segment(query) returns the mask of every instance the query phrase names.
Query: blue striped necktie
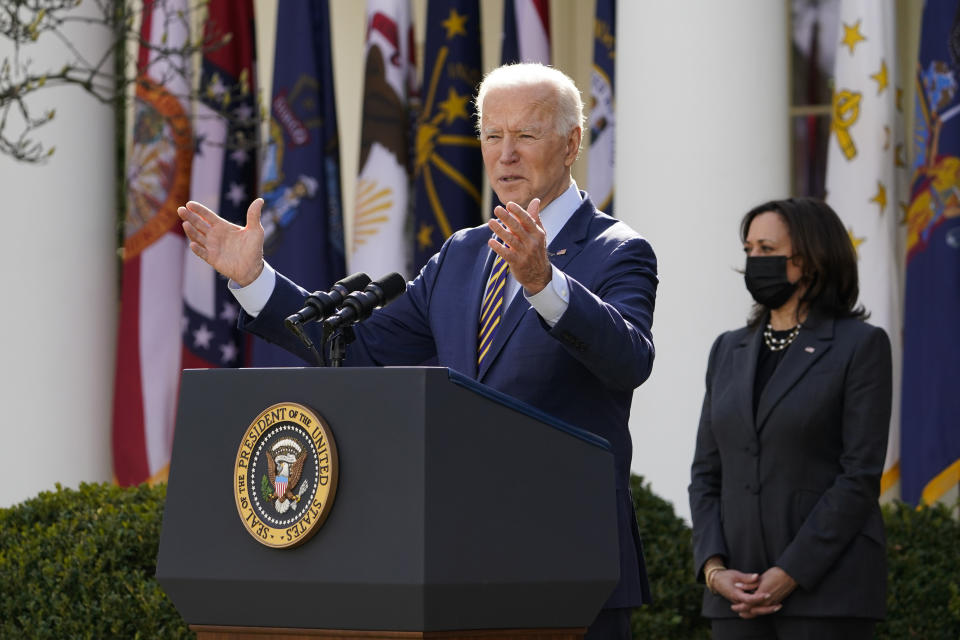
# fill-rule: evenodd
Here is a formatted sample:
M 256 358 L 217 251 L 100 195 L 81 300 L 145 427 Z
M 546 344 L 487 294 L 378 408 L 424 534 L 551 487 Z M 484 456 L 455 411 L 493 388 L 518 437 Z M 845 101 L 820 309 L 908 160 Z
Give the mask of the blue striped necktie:
M 506 280 L 508 269 L 508 265 L 500 256 L 496 254 L 481 306 L 478 339 L 478 365 L 482 363 L 489 350 L 502 315 Z

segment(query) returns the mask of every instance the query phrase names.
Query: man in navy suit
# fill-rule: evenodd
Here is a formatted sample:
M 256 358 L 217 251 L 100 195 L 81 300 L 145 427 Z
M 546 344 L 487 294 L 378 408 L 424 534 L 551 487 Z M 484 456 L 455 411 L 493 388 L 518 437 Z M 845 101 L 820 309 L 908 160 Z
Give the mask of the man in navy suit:
M 632 447 L 628 421 L 633 392 L 650 374 L 654 356 L 651 328 L 657 282 L 656 259 L 648 242 L 625 224 L 598 211 L 572 179 L 571 168 L 580 151 L 584 118 L 580 94 L 572 80 L 560 71 L 538 64 L 500 66 L 485 77 L 477 95 L 479 136 L 487 177 L 501 202 L 488 224 L 454 233 L 397 300 L 356 327 L 356 341 L 349 348 L 344 365 L 414 365 L 434 361 L 609 440 L 615 459 L 621 571 L 619 583 L 585 637 L 590 638 L 630 638 L 630 609 L 650 600 L 639 534 L 628 488 Z M 244 310 L 240 326 L 313 362 L 311 354 L 297 338 L 284 329 L 283 319 L 300 307 L 308 292 L 274 271 L 262 258 L 263 231 L 259 219 L 262 199 L 251 203 L 245 228 L 232 225 L 195 201 L 178 209 L 192 250 L 228 278 Z

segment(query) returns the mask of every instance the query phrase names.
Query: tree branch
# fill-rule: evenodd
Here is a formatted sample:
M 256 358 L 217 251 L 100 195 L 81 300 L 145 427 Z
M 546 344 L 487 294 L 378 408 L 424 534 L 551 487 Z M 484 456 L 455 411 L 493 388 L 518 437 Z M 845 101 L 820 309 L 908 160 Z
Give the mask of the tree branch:
M 185 102 L 200 100 L 191 77 L 194 56 L 213 50 L 229 42 L 231 34 L 221 33 L 189 39 L 183 46 L 143 42 L 138 27 L 141 17 L 132 0 L 88 0 L 82 12 L 79 0 L 4 0 L 0 9 L 0 36 L 13 42 L 13 56 L 3 61 L 0 75 L 0 152 L 19 161 L 35 163 L 45 161 L 55 150 L 38 139 L 38 131 L 55 117 L 55 111 L 36 105 L 45 90 L 57 87 L 77 87 L 100 102 L 123 110 L 128 89 L 137 80 L 137 73 L 146 75 L 155 83 L 170 86 L 174 80 L 189 88 L 185 95 L 176 96 Z M 31 47 L 53 41 L 59 43 L 64 53 L 63 65 L 56 69 L 36 70 L 34 61 L 25 54 Z M 109 34 L 101 51 L 84 54 L 69 36 L 79 27 L 86 28 L 102 26 Z M 164 31 L 176 30 L 190 32 L 188 15 L 170 6 L 166 0 L 154 0 L 154 6 L 160 10 L 159 23 Z M 150 62 L 146 69 L 137 69 L 136 64 L 118 65 L 113 62 L 115 51 L 129 50 L 134 47 L 150 48 Z M 237 122 L 237 117 L 228 111 L 226 102 L 216 113 L 230 122 Z M 207 0 L 192 0 L 189 12 L 205 11 Z M 254 141 L 240 141 L 240 145 L 252 146 Z

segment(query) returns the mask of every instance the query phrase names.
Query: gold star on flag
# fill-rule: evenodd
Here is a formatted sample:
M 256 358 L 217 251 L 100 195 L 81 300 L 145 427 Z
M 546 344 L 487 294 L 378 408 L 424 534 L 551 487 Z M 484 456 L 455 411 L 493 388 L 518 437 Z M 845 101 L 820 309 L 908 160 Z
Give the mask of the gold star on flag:
M 876 74 L 872 74 L 870 78 L 877 82 L 878 87 L 877 91 L 877 95 L 880 95 L 888 86 L 888 71 L 884 59 L 881 62 L 881 69 Z
M 898 112 L 903 112 L 902 104 L 903 92 L 902 88 L 897 87 L 896 90 L 896 108 Z
M 432 233 L 434 229 L 433 225 L 422 223 L 419 231 L 417 235 L 417 239 L 420 250 L 426 249 L 432 246 L 433 243 L 432 238 Z
M 895 167 L 902 168 L 906 166 L 905 161 L 903 157 L 904 147 L 902 143 L 895 146 Z
M 848 227 L 848 236 L 857 256 L 858 261 L 859 259 L 859 247 L 862 243 L 866 241 L 866 238 L 861 237 L 857 237 L 853 232 L 852 227 Z
M 452 123 L 457 117 L 461 117 L 465 119 L 469 118 L 467 111 L 467 105 L 470 99 L 471 95 L 460 95 L 451 87 L 449 90 L 447 99 L 438 105 L 439 112 L 443 113 L 446 124 Z
M 467 34 L 465 27 L 468 17 L 467 15 L 459 14 L 455 9 L 451 9 L 449 17 L 441 23 L 447 31 L 446 37 L 449 41 L 451 39 L 456 35 L 461 35 L 466 36 Z
M 883 184 L 878 181 L 877 186 L 877 192 L 874 197 L 870 199 L 870 202 L 874 202 L 878 204 L 880 208 L 880 213 L 883 214 L 886 206 L 887 201 L 886 190 Z
M 854 25 L 850 26 L 843 24 L 844 36 L 841 42 L 842 45 L 848 46 L 851 55 L 853 55 L 855 46 L 860 42 L 867 40 L 859 31 L 861 22 L 859 19 Z

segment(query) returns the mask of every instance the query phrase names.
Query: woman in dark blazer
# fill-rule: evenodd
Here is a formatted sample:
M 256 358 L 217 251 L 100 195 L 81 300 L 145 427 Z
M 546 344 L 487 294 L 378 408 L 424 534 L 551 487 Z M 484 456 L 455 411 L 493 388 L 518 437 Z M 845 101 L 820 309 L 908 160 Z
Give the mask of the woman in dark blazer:
M 768 202 L 748 212 L 740 225 L 746 257 L 745 282 L 757 303 L 746 327 L 719 335 L 710 351 L 703 405 L 689 487 L 697 578 L 706 582 L 702 613 L 712 619 L 713 638 L 803 638 L 856 640 L 872 638 L 875 621 L 884 617 L 886 584 L 885 537 L 878 501 L 891 409 L 891 350 L 886 332 L 863 321 L 867 313 L 858 305 L 857 257 L 844 227 L 832 208 L 812 198 Z

